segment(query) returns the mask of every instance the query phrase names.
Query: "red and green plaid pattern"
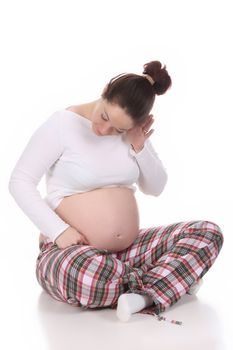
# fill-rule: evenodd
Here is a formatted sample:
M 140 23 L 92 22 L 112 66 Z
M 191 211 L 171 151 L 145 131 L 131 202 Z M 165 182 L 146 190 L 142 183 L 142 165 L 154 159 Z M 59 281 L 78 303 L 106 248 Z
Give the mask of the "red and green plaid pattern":
M 149 294 L 153 299 L 154 305 L 140 312 L 158 315 L 170 306 L 177 302 L 212 266 L 220 251 L 223 243 L 223 236 L 218 225 L 209 221 L 186 221 L 165 226 L 153 227 L 140 230 L 137 238 L 131 246 L 121 252 L 113 253 L 86 245 L 75 245 L 60 250 L 56 244 L 46 239 L 40 246 L 41 250 L 36 262 L 36 273 L 38 281 L 44 290 L 57 300 L 65 302 L 75 306 L 81 306 L 87 308 L 98 308 L 107 307 L 116 308 L 118 297 L 123 293 L 136 292 L 140 294 Z

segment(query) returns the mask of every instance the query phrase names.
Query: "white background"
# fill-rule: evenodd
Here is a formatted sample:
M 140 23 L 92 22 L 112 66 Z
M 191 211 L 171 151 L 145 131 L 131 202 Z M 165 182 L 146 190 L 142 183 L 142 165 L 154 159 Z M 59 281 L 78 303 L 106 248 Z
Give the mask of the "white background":
M 4 331 L 1 340 L 5 349 L 21 348 L 28 349 L 58 349 L 58 343 L 53 348 L 48 330 L 45 331 L 46 309 L 41 306 L 41 290 L 35 278 L 35 262 L 38 251 L 38 230 L 19 208 L 9 194 L 7 188 L 10 175 L 16 162 L 33 132 L 53 111 L 72 105 L 91 101 L 99 97 L 106 83 L 114 76 L 123 72 L 143 73 L 143 64 L 153 60 L 159 60 L 166 65 L 174 85 L 165 95 L 157 97 L 153 110 L 155 121 L 153 127 L 155 131 L 151 138 L 155 148 L 167 170 L 169 179 L 165 191 L 158 197 L 147 196 L 137 191 L 136 195 L 141 215 L 141 227 L 152 226 L 193 219 L 211 220 L 219 224 L 225 236 L 224 246 L 215 264 L 206 276 L 201 296 L 207 303 L 212 301 L 219 318 L 219 323 L 223 330 L 218 339 L 230 345 L 230 328 L 225 316 L 232 311 L 232 276 L 231 247 L 233 242 L 232 217 L 233 174 L 232 159 L 233 140 L 232 135 L 232 86 L 233 70 L 232 35 L 233 31 L 231 1 L 145 0 L 122 1 L 26 0 L 1 1 L 0 10 L 1 61 L 0 68 L 0 101 L 1 123 L 0 154 L 2 162 L 1 173 L 1 276 L 1 318 L 4 322 Z M 44 194 L 44 178 L 38 188 Z M 59 332 L 67 334 L 63 328 L 57 328 Z

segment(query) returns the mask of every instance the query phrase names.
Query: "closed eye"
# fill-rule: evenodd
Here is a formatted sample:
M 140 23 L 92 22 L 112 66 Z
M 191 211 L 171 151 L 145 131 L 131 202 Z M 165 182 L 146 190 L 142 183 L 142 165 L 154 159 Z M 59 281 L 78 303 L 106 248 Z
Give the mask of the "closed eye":
M 101 114 L 101 118 L 105 121 L 108 121 L 108 119 L 105 119 L 103 115 L 104 114 Z M 115 128 L 115 130 L 119 133 L 124 133 L 124 131 L 121 131 Z
M 103 116 L 103 114 L 101 114 L 101 118 L 106 121 L 109 119 L 105 119 Z

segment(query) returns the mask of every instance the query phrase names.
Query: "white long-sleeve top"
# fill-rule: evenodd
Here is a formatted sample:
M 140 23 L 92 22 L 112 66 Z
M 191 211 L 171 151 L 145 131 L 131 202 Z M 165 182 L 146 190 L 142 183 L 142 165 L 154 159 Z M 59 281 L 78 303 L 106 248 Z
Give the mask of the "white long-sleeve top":
M 110 187 L 130 187 L 135 193 L 136 187 L 132 184 L 136 183 L 143 193 L 158 196 L 163 190 L 167 181 L 167 175 L 166 170 L 154 149 L 149 139 L 147 139 L 142 150 L 137 154 L 127 142 L 124 134 L 101 136 L 97 136 L 92 130 L 90 120 L 69 110 L 63 109 L 55 112 L 40 126 L 34 132 L 17 162 L 11 174 L 8 187 L 17 204 L 41 232 L 53 241 L 65 230 L 70 226 L 56 214 L 55 210 L 64 197 L 77 193 L 87 192 L 97 188 Z M 47 194 L 43 199 L 37 187 L 43 175 L 45 175 Z

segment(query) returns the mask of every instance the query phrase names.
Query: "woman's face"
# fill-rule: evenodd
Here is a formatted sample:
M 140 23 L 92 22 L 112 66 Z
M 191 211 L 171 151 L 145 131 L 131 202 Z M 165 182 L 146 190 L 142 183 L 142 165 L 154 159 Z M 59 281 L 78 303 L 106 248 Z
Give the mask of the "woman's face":
M 133 121 L 129 115 L 127 115 L 125 111 L 121 107 L 116 104 L 112 104 L 101 98 L 96 104 L 96 105 L 91 116 L 92 126 L 93 131 L 99 136 L 114 135 L 121 135 L 134 126 Z

